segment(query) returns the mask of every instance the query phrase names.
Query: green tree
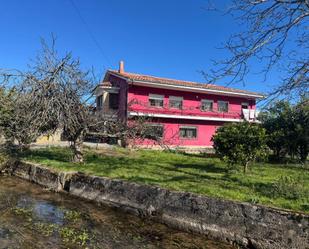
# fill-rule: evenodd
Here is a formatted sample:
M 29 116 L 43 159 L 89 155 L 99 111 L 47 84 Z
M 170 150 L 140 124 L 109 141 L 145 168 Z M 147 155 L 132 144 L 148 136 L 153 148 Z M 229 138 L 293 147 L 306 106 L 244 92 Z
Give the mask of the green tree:
M 267 137 L 267 144 L 273 152 L 275 159 L 279 161 L 286 156 L 289 151 L 289 145 L 291 145 L 290 141 L 287 138 L 287 131 L 289 128 L 288 121 L 290 116 L 292 112 L 292 109 L 290 105 L 287 101 L 277 101 L 267 109 L 260 114 L 259 118 L 262 122 L 262 126 L 266 129 Z
M 249 164 L 255 161 L 258 157 L 260 158 L 265 157 L 267 153 L 266 138 L 266 130 L 259 125 L 246 122 L 226 124 L 218 129 L 216 133 L 212 138 L 212 139 L 216 153 L 223 161 L 227 162 L 229 166 L 232 166 L 238 164 L 243 166 L 244 173 L 246 173 L 248 168 Z
M 303 101 L 293 107 L 293 111 L 291 116 L 289 119 L 289 123 L 291 123 L 290 136 L 289 137 L 290 141 L 294 141 L 293 144 L 294 153 L 298 156 L 301 161 L 301 162 L 306 163 L 309 151 L 309 101 L 307 100 Z
M 309 109 L 308 100 L 303 98 L 298 104 L 292 105 L 286 101 L 278 101 L 276 102 L 262 113 L 260 119 L 262 122 L 262 126 L 266 129 L 267 137 L 267 144 L 273 152 L 276 160 L 281 160 L 288 154 L 292 157 L 297 156 L 305 164 L 308 155 L 309 131 Z

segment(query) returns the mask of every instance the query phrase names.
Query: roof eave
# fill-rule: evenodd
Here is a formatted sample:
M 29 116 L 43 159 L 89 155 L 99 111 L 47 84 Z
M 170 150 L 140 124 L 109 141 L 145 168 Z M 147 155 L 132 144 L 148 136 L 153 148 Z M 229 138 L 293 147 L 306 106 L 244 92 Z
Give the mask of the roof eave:
M 195 87 L 166 84 L 162 84 L 162 83 L 146 81 L 130 79 L 129 77 L 126 77 L 112 71 L 108 70 L 106 74 L 107 75 L 108 73 L 125 80 L 129 83 L 134 84 L 132 83 L 142 84 L 147 86 L 151 85 L 149 86 L 160 88 L 170 89 L 187 90 L 212 94 L 218 94 L 230 96 L 241 97 L 246 97 L 256 99 L 261 99 L 265 98 L 265 96 L 261 94 L 255 94 L 235 92 L 230 91 L 218 90 Z
M 229 96 L 242 97 L 246 97 L 256 99 L 261 99 L 265 98 L 265 96 L 260 94 L 256 94 L 244 93 L 228 91 L 219 90 L 202 88 L 197 87 L 183 86 L 174 85 L 168 84 L 164 84 L 153 82 L 128 79 L 127 77 L 127 81 L 129 81 L 129 83 L 133 83 L 143 85 L 155 87 L 169 89 L 186 90 L 206 93 L 213 94 L 217 94 Z

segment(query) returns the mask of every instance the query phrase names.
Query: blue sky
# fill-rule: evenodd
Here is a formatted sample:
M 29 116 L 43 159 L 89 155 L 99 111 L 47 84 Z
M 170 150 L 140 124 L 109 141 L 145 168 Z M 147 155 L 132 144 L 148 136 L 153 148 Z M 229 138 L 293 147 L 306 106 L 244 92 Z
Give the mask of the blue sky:
M 15 0 L 6 1 L 1 0 L 0 31 L 0 68 L 13 68 L 24 69 L 40 48 L 40 36 L 49 40 L 51 32 L 57 36 L 57 50 L 62 51 L 72 51 L 74 56 L 79 57 L 85 69 L 93 66 L 97 75 L 102 75 L 107 68 L 117 69 L 119 60 L 125 60 L 125 71 L 179 79 L 203 82 L 203 77 L 198 71 L 210 69 L 212 60 L 226 55 L 224 51 L 216 49 L 233 33 L 241 31 L 242 27 L 238 26 L 231 17 L 215 12 L 206 11 L 207 1 L 203 0 L 82 0 L 29 0 L 25 1 Z M 251 73 L 245 86 L 241 85 L 233 85 L 233 87 L 262 92 L 267 91 L 269 86 L 279 77 L 274 73 L 267 82 L 263 82 L 262 77 Z M 229 1 L 215 1 L 221 7 L 225 6 Z M 254 65 L 258 72 L 259 64 Z M 224 86 L 227 82 L 220 82 Z M 77 7 L 77 11 L 73 5 Z

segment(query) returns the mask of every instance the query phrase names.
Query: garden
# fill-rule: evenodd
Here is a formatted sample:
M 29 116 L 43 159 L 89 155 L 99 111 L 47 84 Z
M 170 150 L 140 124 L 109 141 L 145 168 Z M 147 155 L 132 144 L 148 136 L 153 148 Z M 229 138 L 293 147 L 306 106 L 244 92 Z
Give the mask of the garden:
M 309 166 L 296 163 L 276 163 L 256 162 L 251 165 L 246 174 L 243 173 L 239 165 L 229 169 L 226 164 L 219 159 L 209 155 L 196 155 L 165 151 L 143 150 L 132 150 L 116 147 L 105 149 L 98 149 L 84 148 L 85 160 L 83 164 L 78 164 L 71 162 L 72 152 L 69 148 L 55 147 L 31 150 L 20 155 L 22 160 L 38 163 L 60 171 L 77 171 L 93 175 L 122 179 L 139 183 L 154 185 L 173 190 L 191 192 L 208 196 L 258 204 L 304 212 L 309 212 Z

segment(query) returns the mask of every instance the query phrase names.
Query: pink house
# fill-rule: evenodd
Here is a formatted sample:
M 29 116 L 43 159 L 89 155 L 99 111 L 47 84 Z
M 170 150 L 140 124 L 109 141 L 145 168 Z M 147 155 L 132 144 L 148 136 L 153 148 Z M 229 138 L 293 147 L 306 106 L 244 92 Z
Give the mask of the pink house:
M 217 128 L 228 122 L 241 122 L 245 120 L 252 122 L 256 122 L 257 113 L 256 108 L 256 99 L 263 98 L 263 95 L 257 93 L 214 85 L 178 80 L 157 77 L 125 72 L 123 62 L 120 62 L 119 70 L 108 70 L 105 75 L 103 82 L 96 87 L 97 107 L 98 112 L 111 117 L 117 115 L 118 118 L 128 121 L 138 116 L 142 116 L 151 117 L 151 125 L 156 127 L 158 135 L 163 143 L 172 147 L 183 147 L 187 149 L 198 149 L 212 147 L 211 139 Z M 133 141 L 142 146 L 152 146 L 157 145 L 153 140 Z

